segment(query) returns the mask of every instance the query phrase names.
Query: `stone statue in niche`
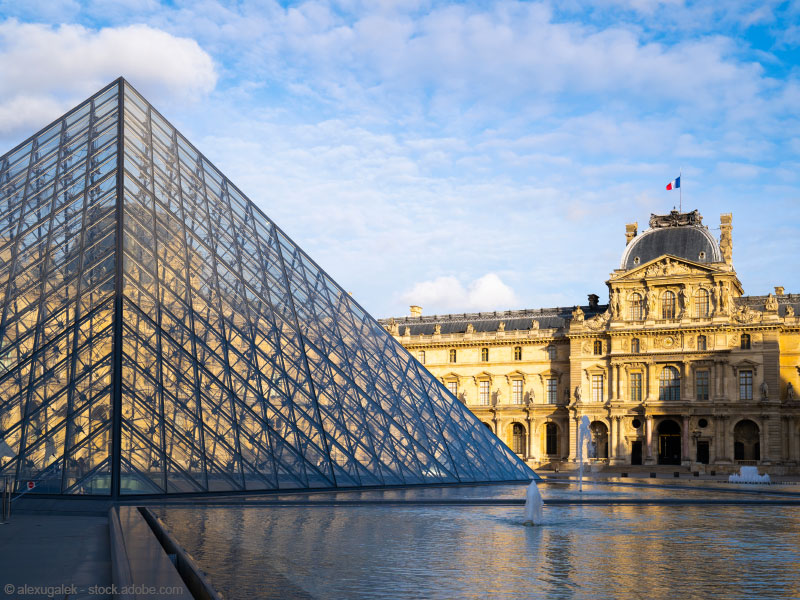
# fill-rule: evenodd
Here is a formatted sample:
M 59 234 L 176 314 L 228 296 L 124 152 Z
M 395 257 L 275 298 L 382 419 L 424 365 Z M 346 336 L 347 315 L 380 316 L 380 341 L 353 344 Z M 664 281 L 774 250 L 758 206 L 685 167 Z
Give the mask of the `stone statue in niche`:
M 688 298 L 685 285 L 682 285 L 678 295 L 680 313 L 680 317 L 683 317 L 687 313 L 688 307 Z
M 776 299 L 771 292 L 767 298 L 765 302 L 765 310 L 771 312 L 778 312 L 778 303 Z
M 789 401 L 794 401 L 795 399 L 795 392 L 793 386 L 791 382 L 787 383 L 786 398 Z
M 767 385 L 766 381 L 762 381 L 760 388 L 761 400 L 764 401 L 768 400 L 769 390 L 768 383 Z
M 719 294 L 718 290 L 716 286 L 712 285 L 710 289 L 711 299 L 711 307 L 712 315 L 718 314 L 719 308 Z
M 656 318 L 657 308 L 657 296 L 652 288 L 648 288 L 646 292 L 645 298 L 647 310 L 647 316 L 652 319 Z
M 577 402 L 581 402 L 581 394 L 582 394 L 580 386 L 576 386 L 574 392 L 574 397 L 576 401 Z

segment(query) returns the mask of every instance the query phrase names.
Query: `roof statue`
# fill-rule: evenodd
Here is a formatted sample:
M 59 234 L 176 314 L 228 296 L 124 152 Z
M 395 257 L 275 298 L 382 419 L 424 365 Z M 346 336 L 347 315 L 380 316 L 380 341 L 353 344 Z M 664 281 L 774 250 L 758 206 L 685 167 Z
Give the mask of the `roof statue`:
M 0 158 L 0 474 L 11 476 L 18 490 L 34 481 L 34 493 L 119 496 L 377 486 L 530 479 L 536 475 L 462 405 L 385 330 L 123 79 L 119 79 Z

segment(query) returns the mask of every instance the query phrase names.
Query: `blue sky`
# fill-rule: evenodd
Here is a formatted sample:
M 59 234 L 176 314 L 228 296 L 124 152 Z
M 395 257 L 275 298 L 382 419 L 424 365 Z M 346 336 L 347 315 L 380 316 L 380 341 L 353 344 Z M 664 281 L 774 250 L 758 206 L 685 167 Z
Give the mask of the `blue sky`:
M 665 213 L 678 204 L 678 193 L 664 190 L 666 183 L 683 172 L 683 209 L 698 209 L 718 237 L 719 214 L 733 212 L 734 264 L 747 294 L 767 294 L 777 284 L 800 294 L 800 68 L 800 2 L 696 2 L 632 0 L 541 2 L 454 2 L 333 0 L 283 3 L 266 1 L 49 0 L 45 2 L 0 0 L 0 148 L 8 149 L 119 75 L 124 76 L 374 316 L 404 315 L 412 302 L 423 306 L 424 314 L 575 305 L 594 292 L 607 299 L 605 281 L 623 254 L 625 223 L 636 221 L 643 230 L 651 212 Z

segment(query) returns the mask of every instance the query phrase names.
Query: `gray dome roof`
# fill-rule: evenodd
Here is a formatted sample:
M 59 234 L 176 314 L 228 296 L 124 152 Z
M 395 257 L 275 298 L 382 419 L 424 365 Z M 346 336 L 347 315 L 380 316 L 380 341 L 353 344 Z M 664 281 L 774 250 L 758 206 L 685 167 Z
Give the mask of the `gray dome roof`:
M 635 237 L 627 246 L 622 256 L 621 268 L 627 270 L 637 267 L 663 255 L 668 254 L 697 263 L 707 263 L 722 262 L 722 258 L 718 243 L 706 227 L 694 225 L 686 226 L 660 227 L 650 229 Z

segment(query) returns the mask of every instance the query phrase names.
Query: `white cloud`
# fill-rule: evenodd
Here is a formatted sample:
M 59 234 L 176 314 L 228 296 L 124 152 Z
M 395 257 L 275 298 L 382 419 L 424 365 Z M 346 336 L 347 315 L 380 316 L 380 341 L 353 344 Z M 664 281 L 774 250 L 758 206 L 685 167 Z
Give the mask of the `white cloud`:
M 217 78 L 211 57 L 193 40 L 177 37 L 145 25 L 93 30 L 77 25 L 63 25 L 55 27 L 39 24 L 25 24 L 12 19 L 0 24 L 0 135 L 42 126 L 79 101 L 121 75 L 150 98 L 157 101 L 187 102 L 211 91 L 215 86 Z
M 464 286 L 455 276 L 443 276 L 427 281 L 419 282 L 401 296 L 409 305 L 416 304 L 428 309 L 427 313 L 445 311 L 462 311 L 505 310 L 519 306 L 520 301 L 513 289 L 503 282 L 496 273 L 488 273 Z

